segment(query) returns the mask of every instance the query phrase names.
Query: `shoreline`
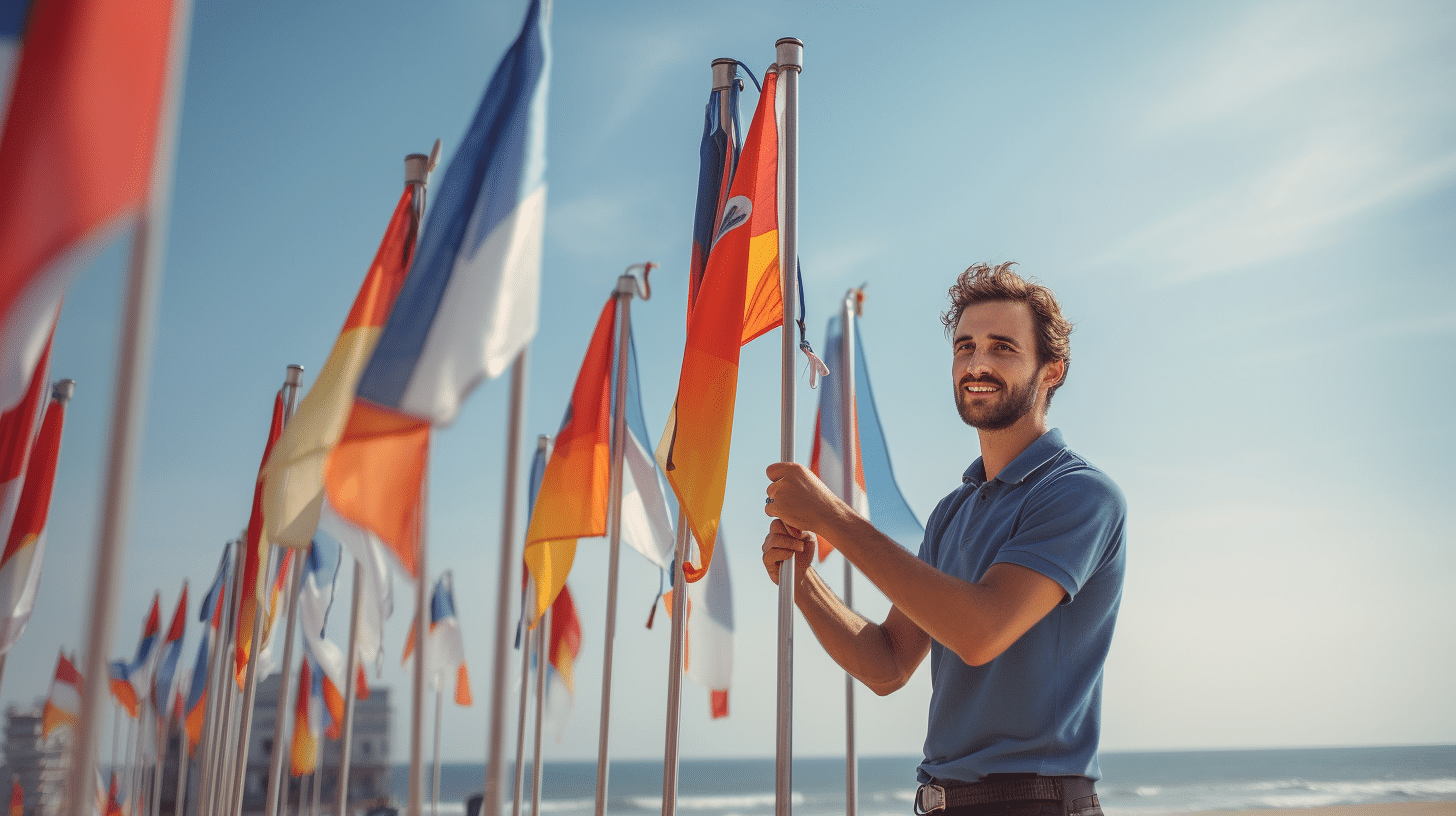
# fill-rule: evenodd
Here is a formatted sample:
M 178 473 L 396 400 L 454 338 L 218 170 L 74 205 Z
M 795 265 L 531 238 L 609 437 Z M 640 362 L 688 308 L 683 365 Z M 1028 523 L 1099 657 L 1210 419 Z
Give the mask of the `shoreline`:
M 1419 801 L 1415 802 L 1392 802 L 1306 807 L 1268 808 L 1200 811 L 1198 816 L 1231 816 L 1235 814 L 1274 814 L 1278 813 L 1304 816 L 1456 816 L 1456 801 Z

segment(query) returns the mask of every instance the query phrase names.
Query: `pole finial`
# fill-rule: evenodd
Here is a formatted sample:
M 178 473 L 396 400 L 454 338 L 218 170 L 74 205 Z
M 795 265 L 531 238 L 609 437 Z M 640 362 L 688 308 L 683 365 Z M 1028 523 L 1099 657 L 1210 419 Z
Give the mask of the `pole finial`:
M 619 276 L 616 292 L 631 297 L 634 293 L 644 301 L 651 299 L 651 291 L 649 277 L 651 269 L 655 268 L 657 264 L 651 261 L 629 265 L 621 276 Z M 643 274 L 640 284 L 632 272 L 637 269 L 641 269 Z
M 712 91 L 726 90 L 730 88 L 736 79 L 738 61 L 730 58 L 719 58 L 712 61 L 711 65 L 712 75 Z
M 304 368 L 301 364 L 288 364 L 285 385 L 297 388 L 301 383 L 301 378 Z
M 424 154 L 413 153 L 406 156 L 404 160 L 405 166 L 405 184 L 425 184 L 428 175 L 430 164 L 430 157 Z
M 63 379 L 55 382 L 52 387 L 51 397 L 62 404 L 66 404 L 73 398 L 75 387 L 75 380 L 71 379 Z
M 785 37 L 776 41 L 776 62 L 781 70 L 789 70 L 802 71 L 803 65 L 803 42 L 797 38 Z

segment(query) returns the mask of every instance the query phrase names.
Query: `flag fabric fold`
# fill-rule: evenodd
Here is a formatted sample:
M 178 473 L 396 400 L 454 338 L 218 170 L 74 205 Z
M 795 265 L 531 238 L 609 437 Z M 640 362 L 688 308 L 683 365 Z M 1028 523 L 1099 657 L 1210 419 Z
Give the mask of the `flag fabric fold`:
M 730 82 L 726 89 L 713 89 L 705 109 L 704 133 L 700 145 L 700 168 L 694 217 L 693 240 L 689 277 L 689 314 L 697 295 L 727 198 L 740 152 L 740 134 L 738 115 L 740 94 L 737 82 Z M 734 120 L 731 134 L 724 129 L 720 110 L 726 103 Z
M 535 609 L 527 611 L 533 628 L 561 589 L 570 570 L 578 539 L 605 535 L 610 474 L 612 368 L 616 333 L 616 297 L 609 297 L 598 318 L 562 424 L 556 436 L 531 513 L 523 556 L 535 585 Z
M 221 593 L 210 590 L 203 600 L 199 610 L 199 616 L 206 616 L 199 643 L 197 657 L 192 669 L 187 693 L 181 703 L 181 714 L 188 740 L 189 754 L 194 753 L 201 739 L 205 720 L 206 698 L 211 656 L 217 638 L 221 630 L 225 596 Z M 223 567 L 229 563 L 225 548 Z M 219 579 L 225 579 L 220 570 Z
M 412 576 L 420 543 L 418 518 L 430 427 L 450 425 L 467 395 L 484 379 L 500 375 L 535 333 L 545 206 L 545 117 L 550 58 L 549 37 L 551 0 L 531 0 L 521 32 L 495 69 L 473 120 L 443 176 L 408 275 L 358 385 L 354 409 L 327 466 L 327 496 L 340 516 L 378 535 Z
M 42 741 L 47 740 L 56 729 L 63 727 L 74 727 L 79 719 L 83 689 L 83 681 L 72 661 L 60 653 L 51 687 L 42 712 Z
M 320 730 L 322 715 L 322 696 L 321 673 L 310 659 L 301 660 L 299 671 L 300 675 L 297 689 L 295 715 L 290 752 L 290 772 L 294 778 L 316 771 L 319 766 Z
M 568 586 L 564 586 L 552 604 L 547 635 L 547 717 L 559 743 L 564 732 L 565 724 L 574 700 L 574 668 L 582 647 L 582 628 L 573 596 Z
M 30 11 L 0 143 L 0 177 L 6 178 L 6 192 L 0 203 L 0 331 L 0 411 L 13 407 L 31 380 L 70 278 L 113 237 L 125 229 L 144 207 L 151 176 L 165 85 L 173 14 L 169 0 L 121 3 L 98 0 L 56 0 L 37 4 Z
M 17 403 L 0 411 L 0 539 L 7 540 L 18 508 L 28 462 L 36 436 L 34 432 L 49 371 L 49 361 L 52 343 L 48 339 L 25 391 Z
M 264 467 L 263 525 L 268 540 L 298 549 L 308 547 L 318 526 L 324 498 L 324 476 L 328 458 L 344 431 L 361 374 L 375 347 L 413 258 L 418 230 L 413 190 L 407 188 L 398 200 L 379 247 L 338 337 L 315 381 L 275 445 Z
M 172 704 L 175 700 L 175 689 L 176 673 L 185 634 L 187 598 L 187 585 L 184 581 L 177 607 L 166 636 L 158 652 L 157 665 L 151 688 L 153 710 L 161 721 L 165 723 L 170 716 Z
M 699 548 L 701 564 L 683 564 L 688 581 L 702 580 L 710 563 L 725 492 L 741 346 L 782 323 L 782 295 L 779 282 L 778 235 L 778 142 L 776 118 L 777 71 L 769 71 L 725 202 L 695 302 L 689 306 L 687 335 L 676 401 L 657 451 L 657 459 L 683 508 Z M 713 308 L 695 308 L 697 301 L 713 304 Z
M 270 427 L 261 462 L 249 520 L 244 537 L 243 571 L 238 592 L 239 601 L 234 650 L 235 672 L 240 689 L 243 684 L 247 663 L 251 655 L 253 631 L 258 602 L 265 600 L 268 581 L 263 577 L 269 559 L 262 518 L 262 496 L 263 486 L 262 469 L 267 463 L 272 450 L 281 434 L 284 423 L 284 407 L 283 394 L 281 389 L 275 396 Z M 265 620 L 264 631 L 268 631 L 269 625 Z
M 0 563 L 0 655 L 6 654 L 22 635 L 33 610 L 43 567 L 46 537 L 45 532 L 65 416 L 65 400 L 54 394 L 48 405 L 27 464 L 23 485 Z M 44 374 L 44 366 L 37 370 L 37 376 Z
M 925 529 L 903 497 L 893 473 L 887 445 L 876 409 L 860 331 L 856 330 L 852 332 L 854 342 L 854 394 L 845 395 L 840 377 L 827 377 L 821 387 L 811 459 L 811 470 L 822 479 L 828 488 L 884 533 L 912 550 L 918 547 Z M 831 369 L 838 372 L 847 363 L 842 358 L 844 323 L 840 314 L 829 318 L 824 359 Z M 855 420 L 850 435 L 855 453 L 853 495 L 844 495 L 845 433 L 842 408 L 847 398 Z M 832 542 L 820 535 L 818 555 L 822 561 L 833 549 Z
M 160 633 L 160 594 L 156 593 L 144 625 L 134 658 L 131 662 L 115 661 L 109 664 L 109 686 L 115 700 L 134 718 L 138 715 L 141 700 L 149 693 L 154 665 L 152 655 Z
M 674 532 L 675 502 L 670 501 L 666 487 L 648 441 L 650 437 L 642 410 L 634 334 L 629 332 L 627 391 L 625 404 L 627 437 L 625 441 L 621 513 L 622 523 L 622 541 L 665 571 L 673 558 L 675 541 Z
M 360 613 L 356 634 L 356 647 L 359 652 L 361 672 L 364 665 L 373 665 L 377 673 L 382 670 L 383 660 L 382 643 L 384 622 L 393 614 L 393 586 L 387 549 L 379 539 L 367 531 L 340 518 L 325 501 L 317 535 L 329 537 L 339 542 L 361 568 L 362 578 Z

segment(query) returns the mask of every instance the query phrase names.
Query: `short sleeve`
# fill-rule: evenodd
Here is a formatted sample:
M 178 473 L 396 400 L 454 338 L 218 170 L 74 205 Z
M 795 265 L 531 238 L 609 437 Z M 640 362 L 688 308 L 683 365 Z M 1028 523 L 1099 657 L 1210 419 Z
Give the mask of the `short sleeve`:
M 1011 537 L 999 550 L 994 563 L 1011 563 L 1031 569 L 1056 581 L 1071 599 L 1101 566 L 1116 555 L 1115 548 L 1120 546 L 1126 514 L 1125 498 L 1118 487 L 1101 472 L 1088 468 L 1062 474 L 1040 485 L 1028 499 Z

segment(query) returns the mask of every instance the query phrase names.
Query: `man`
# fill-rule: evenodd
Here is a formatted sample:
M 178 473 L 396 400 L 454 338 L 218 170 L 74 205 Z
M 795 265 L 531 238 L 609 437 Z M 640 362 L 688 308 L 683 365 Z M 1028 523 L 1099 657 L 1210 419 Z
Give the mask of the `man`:
M 1045 418 L 1049 401 L 1068 373 L 1070 329 L 1050 289 L 1020 278 L 1007 262 L 994 267 L 979 263 L 958 276 L 943 321 L 952 340 L 951 371 L 956 408 L 964 421 L 978 430 L 981 456 L 965 471 L 962 482 L 931 514 L 918 558 L 878 531 L 800 464 L 770 465 L 765 513 L 775 517 L 763 548 L 764 564 L 776 582 L 781 562 L 794 558 L 795 602 L 827 652 L 848 672 L 881 696 L 904 686 L 928 652 L 931 656 L 932 697 L 915 811 L 950 816 L 1102 816 L 1095 793 L 1102 671 L 1116 617 L 1124 573 L 1125 500 L 1112 480 L 1069 449 Z M 848 609 L 811 567 L 816 534 L 824 535 L 894 603 L 884 622 L 876 625 Z

